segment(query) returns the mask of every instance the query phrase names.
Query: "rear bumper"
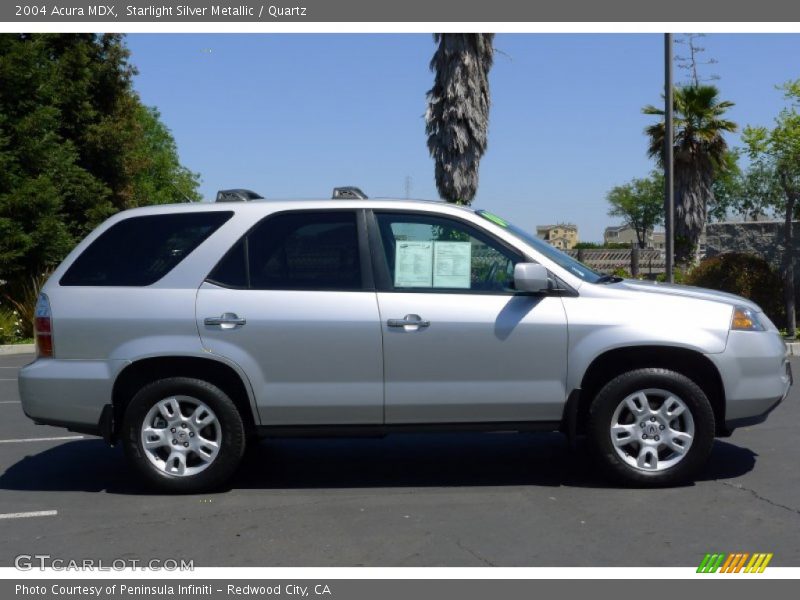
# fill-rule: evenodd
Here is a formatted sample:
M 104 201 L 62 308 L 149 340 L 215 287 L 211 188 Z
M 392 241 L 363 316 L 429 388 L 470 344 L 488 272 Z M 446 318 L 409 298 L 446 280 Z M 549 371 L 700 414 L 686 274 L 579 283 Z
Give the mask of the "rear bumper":
M 128 361 L 102 361 L 40 359 L 22 368 L 18 377 L 20 396 L 24 413 L 37 423 L 64 427 L 73 431 L 103 436 L 105 423 L 110 416 L 110 409 L 104 408 L 111 405 L 113 385 L 117 374 L 127 365 Z
M 725 428 L 730 431 L 736 428 L 761 423 L 786 398 L 793 383 L 793 377 L 785 343 L 777 333 L 760 332 L 731 331 L 726 349 L 723 353 L 705 355 L 717 365 L 725 391 L 726 402 L 725 409 Z

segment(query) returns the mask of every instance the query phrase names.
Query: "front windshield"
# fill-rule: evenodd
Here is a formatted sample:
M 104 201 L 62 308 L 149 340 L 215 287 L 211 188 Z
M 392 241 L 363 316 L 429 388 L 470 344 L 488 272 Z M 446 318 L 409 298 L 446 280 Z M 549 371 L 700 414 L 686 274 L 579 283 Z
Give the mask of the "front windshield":
M 582 263 L 576 260 L 542 240 L 499 217 L 483 210 L 477 210 L 476 214 L 501 227 L 551 260 L 566 270 L 571 274 L 589 283 L 595 283 L 604 277 Z

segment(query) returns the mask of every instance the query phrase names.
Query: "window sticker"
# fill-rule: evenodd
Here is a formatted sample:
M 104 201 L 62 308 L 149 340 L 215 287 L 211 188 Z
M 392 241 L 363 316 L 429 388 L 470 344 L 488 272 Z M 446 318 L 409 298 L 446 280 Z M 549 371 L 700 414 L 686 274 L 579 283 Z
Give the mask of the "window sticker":
M 433 286 L 439 288 L 470 288 L 471 256 L 471 242 L 446 242 L 436 241 L 434 245 L 434 253 Z
M 427 241 L 396 241 L 394 287 L 405 287 L 410 288 L 431 287 L 433 283 L 433 242 Z

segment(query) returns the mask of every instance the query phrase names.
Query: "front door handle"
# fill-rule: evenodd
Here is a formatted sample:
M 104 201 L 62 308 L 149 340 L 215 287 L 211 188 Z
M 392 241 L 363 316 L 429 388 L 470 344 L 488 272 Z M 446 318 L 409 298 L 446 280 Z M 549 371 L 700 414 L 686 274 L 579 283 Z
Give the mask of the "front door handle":
M 218 326 L 222 329 L 232 329 L 240 327 L 246 324 L 246 319 L 239 317 L 236 313 L 227 312 L 218 317 L 206 317 L 203 323 L 207 326 Z
M 419 315 L 413 314 L 408 314 L 402 319 L 389 319 L 387 322 L 388 327 L 403 328 L 407 331 L 412 331 L 420 328 L 424 328 L 430 326 L 430 321 L 422 319 Z

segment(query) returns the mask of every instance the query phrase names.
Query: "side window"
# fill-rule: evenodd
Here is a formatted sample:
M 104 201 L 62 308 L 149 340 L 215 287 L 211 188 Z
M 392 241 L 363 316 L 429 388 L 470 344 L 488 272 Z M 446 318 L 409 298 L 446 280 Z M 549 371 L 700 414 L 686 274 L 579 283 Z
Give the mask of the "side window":
M 424 215 L 376 213 L 389 273 L 395 290 L 443 291 L 512 292 L 514 265 L 523 258 L 476 228 L 452 219 Z
M 355 212 L 302 212 L 282 214 L 267 218 L 253 229 L 228 252 L 208 277 L 208 281 L 231 287 L 270 290 L 362 290 L 362 283 L 357 226 Z
M 61 286 L 147 286 L 153 284 L 168 273 L 234 214 L 229 211 L 209 211 L 205 212 L 191 212 L 131 217 L 118 222 L 99 235 L 70 266 L 60 281 Z
M 211 273 L 207 278 L 209 282 L 226 287 L 245 289 L 249 287 L 249 278 L 247 273 L 246 246 L 246 237 L 241 239 L 235 244 L 215 267 Z

